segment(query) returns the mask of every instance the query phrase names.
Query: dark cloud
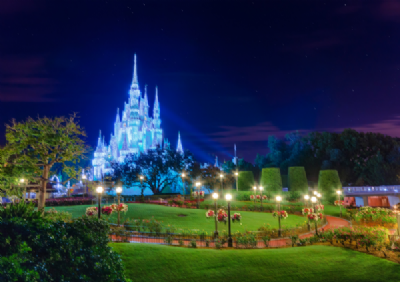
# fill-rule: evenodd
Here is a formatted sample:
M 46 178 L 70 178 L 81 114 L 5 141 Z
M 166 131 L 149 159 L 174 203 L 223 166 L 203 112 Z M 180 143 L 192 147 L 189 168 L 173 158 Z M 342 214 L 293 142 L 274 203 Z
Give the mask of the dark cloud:
M 48 102 L 54 101 L 56 100 L 48 95 L 54 92 L 56 81 L 50 77 L 45 67 L 45 60 L 41 57 L 30 57 L 24 58 L 11 56 L 6 58 L 0 58 L 0 72 L 2 75 L 0 78 L 0 101 L 5 102 Z

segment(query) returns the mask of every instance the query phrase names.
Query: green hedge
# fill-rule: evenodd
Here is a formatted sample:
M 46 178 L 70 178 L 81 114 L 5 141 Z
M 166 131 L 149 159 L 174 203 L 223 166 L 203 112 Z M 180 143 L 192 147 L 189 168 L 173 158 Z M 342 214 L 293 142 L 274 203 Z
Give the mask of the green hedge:
M 254 176 L 252 171 L 241 171 L 239 172 L 238 181 L 238 190 L 243 191 L 247 191 L 251 190 L 255 182 L 254 180 Z
M 332 203 L 336 199 L 336 195 L 335 191 L 342 188 L 342 186 L 337 170 L 321 170 L 319 174 L 318 183 L 318 187 L 322 194 L 322 197 L 326 200 Z
M 278 168 L 263 168 L 262 171 L 261 180 L 261 184 L 264 188 L 265 191 L 276 192 L 282 192 L 282 179 L 280 173 L 280 169 Z
M 94 281 L 98 282 L 113 281 L 127 281 L 120 256 L 108 246 L 109 241 L 108 237 L 109 227 L 108 222 L 94 218 L 89 218 L 85 216 L 68 223 L 61 221 L 52 221 L 47 219 L 38 212 L 34 211 L 33 205 L 22 204 L 8 205 L 6 209 L 0 208 L 0 247 L 0 264 L 1 270 L 0 281 Z
M 306 193 L 308 190 L 308 183 L 305 170 L 304 167 L 289 167 L 288 174 L 288 185 L 289 191 L 296 191 L 302 193 Z

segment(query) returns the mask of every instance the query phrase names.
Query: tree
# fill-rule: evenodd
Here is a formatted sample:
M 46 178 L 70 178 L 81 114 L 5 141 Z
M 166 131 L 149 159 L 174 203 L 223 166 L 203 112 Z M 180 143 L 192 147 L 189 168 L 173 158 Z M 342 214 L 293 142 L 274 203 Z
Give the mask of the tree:
M 261 182 L 261 186 L 263 186 L 265 190 L 265 191 L 276 192 L 282 192 L 282 181 L 279 168 L 264 168 L 262 171 Z
M 337 171 L 335 170 L 321 170 L 319 176 L 318 183 L 318 187 L 320 191 L 321 191 L 324 198 L 333 203 L 333 202 L 336 198 L 336 194 L 335 191 L 342 188 L 342 185 Z
M 210 191 L 216 189 L 216 187 L 221 187 L 222 189 L 221 184 L 222 183 L 223 184 L 223 188 L 226 189 L 231 188 L 235 180 L 235 178 L 232 173 L 227 173 L 223 175 L 222 182 L 221 183 L 221 177 L 220 176 L 223 171 L 222 171 L 217 167 L 212 166 L 208 166 L 208 167 L 202 169 L 201 178 L 202 185 L 208 189 Z
M 127 188 L 140 185 L 140 176 L 144 176 L 142 189 L 149 188 L 154 194 L 161 193 L 168 187 L 176 183 L 180 179 L 180 174 L 183 170 L 190 171 L 193 165 L 193 156 L 187 149 L 183 154 L 167 149 L 158 148 L 154 149 L 151 149 L 144 153 L 127 155 L 123 164 L 113 163 L 114 173 L 114 178 L 122 181 Z
M 307 192 L 308 190 L 308 183 L 305 170 L 304 171 L 304 167 L 289 167 L 288 181 L 289 185 L 289 191 Z
M 12 178 L 17 175 L 21 175 L 33 181 L 39 182 L 39 193 L 38 210 L 44 209 L 45 203 L 46 184 L 50 181 L 50 174 L 55 164 L 61 164 L 63 171 L 70 177 L 62 183 L 66 183 L 69 179 L 77 178 L 81 168 L 76 166 L 80 161 L 90 150 L 83 139 L 86 135 L 84 129 L 80 127 L 77 115 L 74 114 L 69 117 L 39 118 L 35 120 L 29 117 L 25 122 L 17 122 L 14 120 L 9 124 L 6 125 L 6 146 L 2 149 L 0 166 L 2 167 L 1 174 L 3 178 Z
M 254 178 L 253 172 L 251 171 L 241 171 L 239 172 L 238 181 L 238 190 L 241 191 L 251 191 L 255 183 Z

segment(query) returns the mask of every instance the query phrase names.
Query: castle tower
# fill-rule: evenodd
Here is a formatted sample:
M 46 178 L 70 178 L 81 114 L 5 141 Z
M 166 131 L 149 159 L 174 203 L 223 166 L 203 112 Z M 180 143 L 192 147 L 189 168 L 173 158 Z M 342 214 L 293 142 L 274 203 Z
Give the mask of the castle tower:
M 181 154 L 183 154 L 184 150 L 183 152 L 183 149 L 180 136 L 180 132 L 178 132 L 178 142 L 176 151 Z

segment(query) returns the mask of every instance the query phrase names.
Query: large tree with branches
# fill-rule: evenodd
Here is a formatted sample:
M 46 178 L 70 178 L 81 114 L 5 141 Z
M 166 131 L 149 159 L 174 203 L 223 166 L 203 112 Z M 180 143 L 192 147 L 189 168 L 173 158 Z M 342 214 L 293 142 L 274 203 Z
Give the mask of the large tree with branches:
M 183 154 L 167 149 L 157 148 L 148 150 L 146 153 L 134 154 L 126 156 L 125 162 L 121 164 L 115 163 L 113 164 L 115 180 L 120 181 L 128 188 L 133 187 L 149 188 L 155 194 L 160 193 L 165 189 L 174 185 L 179 178 L 182 171 L 190 171 L 193 165 L 193 156 L 187 149 Z M 140 184 L 140 176 L 144 176 L 141 186 Z
M 56 164 L 61 165 L 63 170 L 70 178 L 63 181 L 63 185 L 71 179 L 77 179 L 82 168 L 78 165 L 82 158 L 88 153 L 90 149 L 85 143 L 84 138 L 86 134 L 83 128 L 80 127 L 78 117 L 74 114 L 68 117 L 43 118 L 33 119 L 29 117 L 25 122 L 17 122 L 14 120 L 9 124 L 6 125 L 6 146 L 0 150 L 0 177 L 6 185 L 11 182 L 14 177 L 23 176 L 33 182 L 39 183 L 39 197 L 38 206 L 39 210 L 44 209 L 45 203 L 46 185 L 50 180 L 50 174 Z

